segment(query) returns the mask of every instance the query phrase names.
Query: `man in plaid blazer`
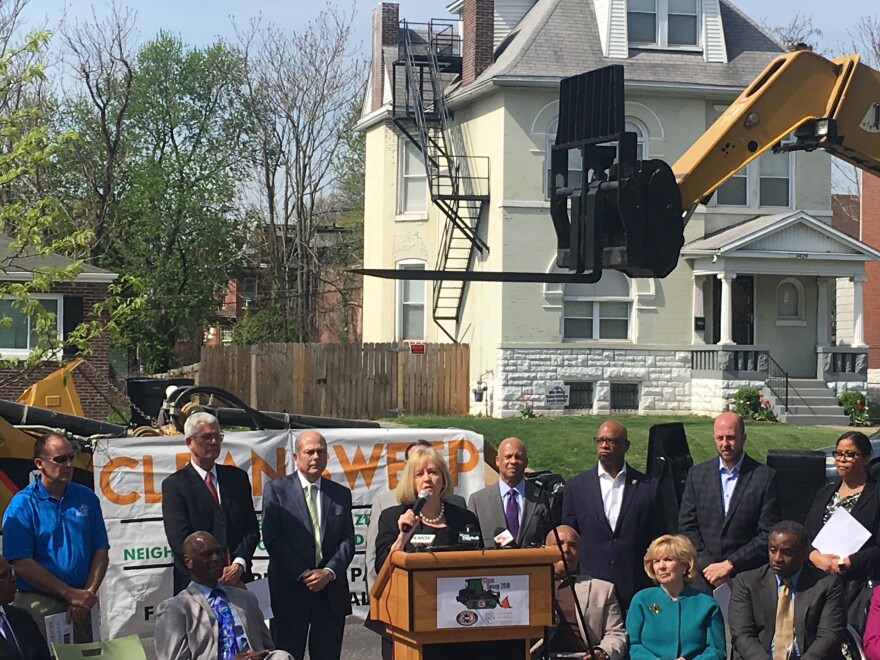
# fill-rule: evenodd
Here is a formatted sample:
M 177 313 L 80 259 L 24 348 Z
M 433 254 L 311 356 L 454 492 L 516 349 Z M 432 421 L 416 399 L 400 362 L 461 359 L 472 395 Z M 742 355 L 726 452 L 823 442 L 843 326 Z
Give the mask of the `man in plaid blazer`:
M 694 579 L 693 586 L 708 591 L 743 571 L 759 567 L 766 562 L 768 532 L 781 519 L 775 470 L 759 463 L 743 452 L 746 436 L 742 417 L 727 411 L 716 418 L 713 427 L 714 441 L 718 456 L 693 467 L 688 474 L 679 514 L 679 532 L 686 535 L 697 548 L 700 572 Z

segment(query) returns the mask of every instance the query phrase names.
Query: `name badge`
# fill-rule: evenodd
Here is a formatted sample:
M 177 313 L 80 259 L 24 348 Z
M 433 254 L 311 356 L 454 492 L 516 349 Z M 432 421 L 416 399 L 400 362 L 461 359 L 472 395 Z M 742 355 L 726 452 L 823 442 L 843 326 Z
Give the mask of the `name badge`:
M 431 545 L 433 542 L 436 536 L 435 534 L 415 534 L 410 538 L 410 543 L 414 545 Z

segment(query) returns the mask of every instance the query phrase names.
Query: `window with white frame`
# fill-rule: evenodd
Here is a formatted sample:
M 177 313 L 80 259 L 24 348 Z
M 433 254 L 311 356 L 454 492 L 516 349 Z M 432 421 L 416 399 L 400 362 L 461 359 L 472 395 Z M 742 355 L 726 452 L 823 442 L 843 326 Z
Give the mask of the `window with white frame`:
M 793 278 L 786 278 L 779 283 L 776 292 L 776 303 L 777 325 L 805 325 L 805 308 L 804 289 L 801 282 Z
M 426 280 L 397 280 L 397 338 L 402 341 L 412 341 L 425 340 L 425 314 Z M 412 260 L 398 263 L 397 268 L 403 270 L 425 270 L 425 262 Z
M 628 340 L 630 335 L 630 321 L 632 310 L 632 301 L 630 285 L 625 275 L 615 270 L 604 270 L 598 283 L 590 284 L 566 284 L 563 289 L 563 302 L 562 335 L 565 340 Z
M 427 212 L 427 200 L 428 196 L 427 183 L 427 177 L 421 152 L 409 139 L 401 139 L 400 145 L 399 213 L 423 214 Z
M 5 358 L 26 357 L 33 349 L 61 339 L 63 334 L 62 299 L 60 295 L 47 295 L 32 296 L 46 312 L 51 314 L 49 327 L 41 330 L 36 316 L 28 314 L 11 298 L 0 298 L 0 318 L 5 320 L 0 326 L 0 354 Z
M 738 171 L 716 191 L 716 205 L 721 206 L 762 207 L 775 207 L 790 208 L 792 204 L 791 194 L 793 175 L 793 154 L 789 153 L 776 154 L 768 150 L 746 166 Z
M 627 0 L 627 30 L 629 43 L 634 46 L 645 45 L 653 45 L 672 48 L 681 47 L 696 47 L 699 43 L 699 0 Z

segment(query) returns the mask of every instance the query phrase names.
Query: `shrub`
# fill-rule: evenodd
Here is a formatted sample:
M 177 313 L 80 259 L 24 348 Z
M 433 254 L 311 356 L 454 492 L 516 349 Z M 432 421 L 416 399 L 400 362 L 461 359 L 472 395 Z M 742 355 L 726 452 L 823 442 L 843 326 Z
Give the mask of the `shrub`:
M 838 395 L 838 402 L 843 407 L 844 411 L 849 417 L 851 426 L 865 426 L 869 424 L 870 420 L 866 398 L 864 394 L 857 390 L 848 390 Z
M 769 400 L 765 399 L 756 387 L 742 387 L 734 394 L 733 403 L 734 411 L 745 419 L 749 419 L 757 421 L 776 421 L 776 419 Z

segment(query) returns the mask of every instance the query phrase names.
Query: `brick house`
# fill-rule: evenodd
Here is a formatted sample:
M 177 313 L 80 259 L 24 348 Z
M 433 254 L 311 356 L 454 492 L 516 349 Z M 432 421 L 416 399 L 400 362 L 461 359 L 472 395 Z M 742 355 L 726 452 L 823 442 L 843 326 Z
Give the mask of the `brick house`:
M 874 401 L 880 400 L 880 263 L 874 262 L 866 265 L 867 280 L 864 285 L 865 307 L 865 340 L 869 348 L 868 382 L 870 398 Z M 862 181 L 860 218 L 861 240 L 880 251 L 880 177 L 863 172 Z
M 55 314 L 58 339 L 63 340 L 80 322 L 96 320 L 91 311 L 95 305 L 106 299 L 109 285 L 118 277 L 114 272 L 83 264 L 82 271 L 71 281 L 57 281 L 46 293 L 34 293 L 32 297 L 40 300 L 45 308 Z M 89 364 L 74 372 L 73 377 L 86 416 L 104 420 L 110 410 L 105 398 L 110 378 L 110 334 L 104 331 L 91 341 L 91 354 L 85 356 Z M 29 318 L 13 307 L 9 299 L 0 299 L 0 313 L 12 321 L 9 327 L 0 329 L 0 355 L 5 361 L 26 357 L 31 349 L 32 336 Z M 65 347 L 56 360 L 48 360 L 27 372 L 14 368 L 0 369 L 0 398 L 16 400 L 28 386 L 48 375 L 76 356 L 74 349 Z M 41 268 L 58 269 L 71 265 L 72 261 L 60 255 L 45 255 L 38 257 L 12 257 L 0 277 L 7 282 L 19 282 L 31 280 L 33 271 Z M 9 238 L 0 237 L 0 252 L 9 253 Z M 106 322 L 106 313 L 100 318 Z
M 525 404 L 546 412 L 586 411 L 693 412 L 711 414 L 724 409 L 739 386 L 757 386 L 773 396 L 771 386 L 785 380 L 793 384 L 789 412 L 798 411 L 796 391 L 817 389 L 829 402 L 828 414 L 794 419 L 802 423 L 844 423 L 833 393 L 865 384 L 867 367 L 862 298 L 866 262 L 880 258 L 880 253 L 831 226 L 830 158 L 825 153 L 764 154 L 732 177 L 690 219 L 678 267 L 664 279 L 632 279 L 608 269 L 597 284 L 474 283 L 469 285 L 364 278 L 363 341 L 458 341 L 471 344 L 471 381 L 488 394 L 471 406 L 474 413 L 509 417 Z M 611 64 L 622 64 L 626 73 L 626 128 L 637 136 L 639 157 L 675 161 L 783 48 L 727 0 L 693 0 L 677 3 L 628 3 L 621 0 L 460 0 L 449 5 L 453 21 L 416 25 L 399 20 L 397 4 L 384 3 L 374 8 L 371 75 L 359 127 L 366 135 L 365 268 L 551 272 L 555 267 L 555 236 L 550 223 L 548 194 L 549 148 L 556 136 L 559 79 Z M 580 173 L 580 163 L 569 161 L 570 172 Z M 569 391 L 565 405 L 554 394 Z

